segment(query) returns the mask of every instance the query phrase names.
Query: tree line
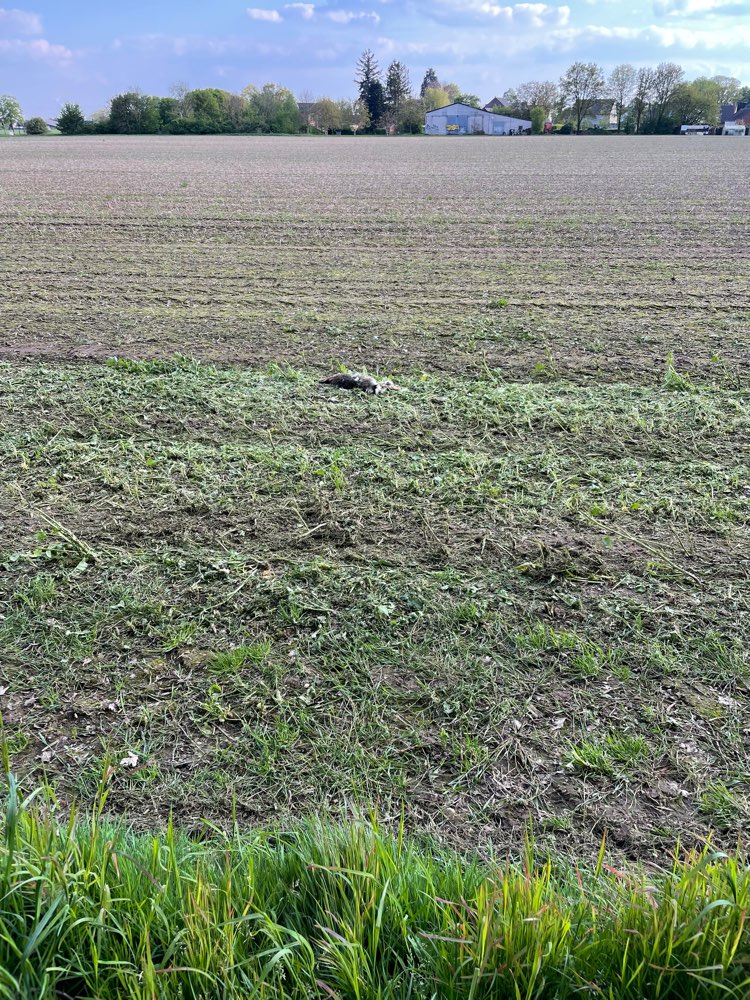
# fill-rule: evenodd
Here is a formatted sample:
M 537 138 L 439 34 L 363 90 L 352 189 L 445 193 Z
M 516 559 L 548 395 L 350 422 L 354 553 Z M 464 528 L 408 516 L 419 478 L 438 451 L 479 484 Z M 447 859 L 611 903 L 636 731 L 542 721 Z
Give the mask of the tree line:
M 638 69 L 626 63 L 615 66 L 608 77 L 597 63 L 576 62 L 569 67 L 558 82 L 546 81 L 533 81 L 503 93 L 498 110 L 529 119 L 537 108 L 542 111 L 544 120 L 550 115 L 559 122 L 567 123 L 570 131 L 582 132 L 590 122 L 590 115 L 594 106 L 604 101 L 611 102 L 619 131 L 630 133 L 670 134 L 682 125 L 696 124 L 719 125 L 722 105 L 750 102 L 750 87 L 742 85 L 739 79 L 727 76 L 699 77 L 689 82 L 681 65 L 671 62 L 662 62 L 656 68 L 644 67 Z
M 65 104 L 55 124 L 63 134 L 197 134 L 242 133 L 293 134 L 300 132 L 382 133 L 421 133 L 426 112 L 458 102 L 479 108 L 480 99 L 451 82 L 441 82 L 433 68 L 427 68 L 418 91 L 412 84 L 408 66 L 394 59 L 383 73 L 369 48 L 360 55 L 356 69 L 357 96 L 351 100 L 301 94 L 299 102 L 290 90 L 274 83 L 245 87 L 239 94 L 216 88 L 190 89 L 181 83 L 174 86 L 168 97 L 150 96 L 136 90 L 113 96 L 108 107 L 87 120 L 78 104 Z M 541 132 L 550 118 L 562 124 L 565 131 L 585 131 L 598 118 L 597 105 L 606 100 L 614 110 L 617 130 L 632 133 L 670 133 L 684 124 L 719 125 L 722 104 L 750 102 L 750 87 L 729 76 L 699 77 L 689 82 L 682 67 L 671 61 L 637 69 L 628 63 L 615 66 L 608 77 L 597 63 L 573 62 L 558 81 L 531 81 L 505 91 L 492 105 L 493 110 L 532 122 L 532 131 Z M 0 128 L 7 129 L 22 121 L 21 107 L 13 97 L 0 95 Z M 38 116 L 25 121 L 27 133 L 44 134 L 48 124 Z

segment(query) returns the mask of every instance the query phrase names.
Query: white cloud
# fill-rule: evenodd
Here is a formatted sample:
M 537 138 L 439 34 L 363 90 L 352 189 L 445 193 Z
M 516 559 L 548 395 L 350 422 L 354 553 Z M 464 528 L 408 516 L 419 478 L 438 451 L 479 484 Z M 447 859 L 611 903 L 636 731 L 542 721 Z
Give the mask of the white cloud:
M 0 7 L 0 31 L 17 35 L 36 35 L 42 33 L 42 22 L 37 14 L 19 9 L 14 8 L 10 9 Z
M 404 41 L 382 36 L 377 39 L 377 51 L 390 55 L 396 53 L 403 55 L 452 55 L 458 57 L 468 54 L 460 46 L 453 43 L 421 42 Z
M 261 43 L 246 36 L 232 36 L 211 38 L 203 35 L 179 36 L 154 33 L 115 39 L 111 42 L 111 47 L 116 50 L 128 50 L 151 55 L 166 56 L 174 56 L 187 59 L 194 56 L 204 55 L 225 60 L 235 56 L 244 57 L 251 54 L 268 55 L 288 60 L 293 54 L 293 48 L 283 45 Z
M 375 25 L 380 23 L 380 15 L 374 12 L 356 12 L 344 10 L 329 11 L 326 16 L 334 23 L 347 24 L 355 20 L 371 19 Z
M 16 55 L 54 62 L 63 63 L 69 62 L 73 57 L 73 52 L 65 46 L 51 43 L 44 39 L 25 40 L 15 39 L 0 39 L 0 52 L 11 56 Z
M 283 20 L 281 15 L 278 10 L 274 9 L 251 8 L 247 8 L 247 14 L 251 19 L 256 20 L 274 23 L 278 23 Z
M 659 49 L 698 50 L 728 49 L 728 39 L 726 30 L 722 28 L 693 29 L 652 25 L 641 28 L 618 26 L 611 27 L 590 25 L 582 28 L 572 28 L 554 31 L 545 40 L 545 46 L 553 49 L 563 47 L 568 50 L 582 43 L 601 43 L 608 40 L 632 43 L 641 52 L 646 44 Z M 731 35 L 732 47 L 750 45 L 750 26 L 740 26 L 733 29 Z
M 567 5 L 555 6 L 544 3 L 519 3 L 511 5 L 503 5 L 485 0 L 437 0 L 438 6 L 463 14 L 469 13 L 502 21 L 508 24 L 515 24 L 533 27 L 547 27 L 555 25 L 564 26 L 569 22 L 571 10 Z
M 288 3 L 284 5 L 284 9 L 298 10 L 301 15 L 304 19 L 309 20 L 315 15 L 315 3 L 295 2 L 293 3 Z
M 736 0 L 654 0 L 654 12 L 660 16 L 694 16 L 717 15 L 735 16 L 750 13 L 750 4 Z

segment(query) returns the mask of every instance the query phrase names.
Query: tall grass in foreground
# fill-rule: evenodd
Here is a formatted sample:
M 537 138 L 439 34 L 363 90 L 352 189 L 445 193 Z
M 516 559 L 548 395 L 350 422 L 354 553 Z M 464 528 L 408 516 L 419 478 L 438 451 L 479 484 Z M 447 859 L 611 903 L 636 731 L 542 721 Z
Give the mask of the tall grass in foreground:
M 621 874 L 603 864 L 604 849 L 595 868 L 584 873 L 536 860 L 530 847 L 521 865 L 468 862 L 445 850 L 421 847 L 369 825 L 333 826 L 310 822 L 287 834 L 222 835 L 212 830 L 210 841 L 193 842 L 170 827 L 161 835 L 136 834 L 102 821 L 107 782 L 90 816 L 61 818 L 48 788 L 21 799 L 17 782 L 9 775 L 0 860 L 0 997 L 195 998 L 481 998 L 673 998 L 744 997 L 750 995 L 750 939 L 746 925 L 750 878 L 746 863 L 707 850 L 678 861 L 655 880 Z

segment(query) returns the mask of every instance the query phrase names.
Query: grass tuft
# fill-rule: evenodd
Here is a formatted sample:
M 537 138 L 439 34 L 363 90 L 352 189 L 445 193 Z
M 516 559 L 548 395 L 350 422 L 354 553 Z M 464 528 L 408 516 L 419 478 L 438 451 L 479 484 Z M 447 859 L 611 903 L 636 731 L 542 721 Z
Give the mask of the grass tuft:
M 667 390 L 683 392 L 695 392 L 695 387 L 688 374 L 681 373 L 675 368 L 674 361 L 674 356 L 671 351 L 667 357 L 664 379 L 664 386 Z
M 24 798 L 13 774 L 8 774 L 0 857 L 0 997 L 221 998 L 426 998 L 534 997 L 561 1000 L 586 995 L 631 1000 L 660 996 L 690 1000 L 745 997 L 749 986 L 746 964 L 750 938 L 745 917 L 750 901 L 750 870 L 745 860 L 705 850 L 676 858 L 670 870 L 651 877 L 606 866 L 604 842 L 596 868 L 576 870 L 537 856 L 529 843 L 522 865 L 470 859 L 383 833 L 376 820 L 342 826 L 312 821 L 277 835 L 210 832 L 200 843 L 177 833 L 171 824 L 159 835 L 134 834 L 103 819 L 114 772 L 106 770 L 90 814 L 61 817 L 51 790 L 43 786 Z

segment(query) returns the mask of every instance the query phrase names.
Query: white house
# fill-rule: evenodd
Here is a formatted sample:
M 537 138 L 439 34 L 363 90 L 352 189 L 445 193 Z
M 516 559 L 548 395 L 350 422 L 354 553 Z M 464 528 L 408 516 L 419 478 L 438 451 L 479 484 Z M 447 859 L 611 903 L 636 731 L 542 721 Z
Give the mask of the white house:
M 531 121 L 521 119 L 499 114 L 460 103 L 455 103 L 426 113 L 424 130 L 426 135 L 517 135 L 531 129 Z
M 618 125 L 617 105 L 614 100 L 609 99 L 595 101 L 591 104 L 583 120 L 587 126 L 607 130 L 616 130 Z

